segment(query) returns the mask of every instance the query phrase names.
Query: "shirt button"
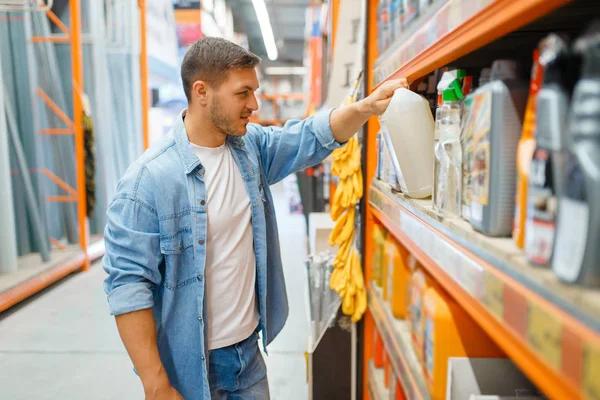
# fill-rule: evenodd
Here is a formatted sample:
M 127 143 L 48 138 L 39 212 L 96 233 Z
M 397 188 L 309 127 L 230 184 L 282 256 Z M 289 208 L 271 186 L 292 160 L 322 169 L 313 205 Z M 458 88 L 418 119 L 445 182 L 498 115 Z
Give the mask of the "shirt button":
M 205 241 L 202 239 L 201 239 L 197 242 L 201 245 L 204 245 Z
M 198 275 L 197 278 L 199 281 L 202 281 L 203 279 L 202 275 Z
M 203 357 L 202 355 L 201 360 L 204 361 L 205 359 L 204 355 Z
M 201 200 L 200 203 L 201 206 L 204 206 L 206 204 L 205 200 Z
M 198 317 L 199 321 L 202 321 L 204 319 L 202 317 Z

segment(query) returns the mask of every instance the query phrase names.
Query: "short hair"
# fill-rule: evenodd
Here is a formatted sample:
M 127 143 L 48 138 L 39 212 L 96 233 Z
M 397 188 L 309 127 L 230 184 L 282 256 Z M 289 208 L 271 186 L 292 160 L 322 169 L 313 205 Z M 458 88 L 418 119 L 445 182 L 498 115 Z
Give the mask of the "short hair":
M 184 57 L 181 67 L 181 75 L 184 91 L 188 101 L 191 102 L 191 93 L 193 83 L 197 80 L 201 80 L 206 82 L 213 87 L 217 87 L 224 82 L 228 72 L 232 69 L 254 68 L 260 63 L 261 59 L 253 53 L 234 43 L 224 39 L 216 37 L 207 37 L 198 40 L 189 47 Z

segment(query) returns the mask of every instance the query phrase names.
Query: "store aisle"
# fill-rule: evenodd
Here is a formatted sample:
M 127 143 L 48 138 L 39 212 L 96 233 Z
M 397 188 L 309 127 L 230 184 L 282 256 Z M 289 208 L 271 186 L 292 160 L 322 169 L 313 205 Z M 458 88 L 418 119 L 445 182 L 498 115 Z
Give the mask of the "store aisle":
M 278 222 L 282 256 L 290 309 L 287 323 L 279 336 L 268 348 L 269 355 L 265 357 L 270 385 L 272 400 L 303 400 L 308 399 L 308 385 L 306 381 L 306 366 L 304 354 L 306 349 L 308 330 L 307 313 L 305 299 L 305 292 L 306 270 L 304 262 L 306 257 L 306 223 L 303 214 L 291 215 L 289 211 L 289 203 L 284 192 L 284 185 L 280 183 L 272 187 Z
M 0 391 L 12 400 L 97 399 L 143 399 L 143 390 L 136 375 L 132 371 L 131 364 L 118 335 L 114 320 L 108 313 L 106 298 L 102 288 L 104 273 L 98 261 L 88 272 L 76 274 L 54 286 L 22 305 L 0 316 Z
M 143 399 L 143 391 L 118 335 L 113 318 L 107 314 L 106 298 L 102 288 L 104 272 L 97 261 L 89 272 L 76 274 L 54 286 L 27 302 L 0 315 L 0 392 L 12 400 L 52 400 L 57 399 L 74 400 Z M 305 225 L 303 215 L 290 215 L 282 184 L 273 188 L 279 222 L 283 257 L 290 304 L 290 317 L 282 333 L 269 348 L 269 355 L 266 359 L 273 400 L 303 400 L 308 398 L 304 357 L 307 327 L 304 294 Z

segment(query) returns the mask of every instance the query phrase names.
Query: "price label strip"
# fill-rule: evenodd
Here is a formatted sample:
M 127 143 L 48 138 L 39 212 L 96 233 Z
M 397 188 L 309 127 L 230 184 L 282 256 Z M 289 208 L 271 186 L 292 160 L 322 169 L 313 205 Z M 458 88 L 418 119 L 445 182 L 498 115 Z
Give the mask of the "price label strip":
M 486 306 L 498 319 L 502 320 L 504 313 L 504 283 L 502 280 L 498 279 L 490 272 L 486 272 L 484 275 L 484 290 L 483 301 Z
M 551 315 L 536 304 L 530 303 L 529 305 L 527 334 L 528 340 L 531 345 L 550 365 L 554 370 L 559 371 L 561 366 L 562 342 L 562 324 L 560 320 Z
M 590 344 L 586 344 L 585 348 L 584 359 L 583 384 L 583 388 L 585 399 L 594 400 L 600 400 L 600 349 Z

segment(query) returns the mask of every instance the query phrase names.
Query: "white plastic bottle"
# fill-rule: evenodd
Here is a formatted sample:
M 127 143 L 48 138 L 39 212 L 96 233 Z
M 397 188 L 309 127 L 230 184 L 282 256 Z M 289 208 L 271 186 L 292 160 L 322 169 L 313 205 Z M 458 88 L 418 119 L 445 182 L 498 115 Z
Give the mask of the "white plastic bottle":
M 434 129 L 433 117 L 427 100 L 421 96 L 407 89 L 396 90 L 387 109 L 379 118 L 382 130 L 387 132 L 391 143 L 390 154 L 394 163 L 399 167 L 398 175 L 403 176 L 402 191 L 407 195 L 414 198 L 423 198 L 431 196 L 433 172 L 433 155 L 431 151 L 433 147 Z
M 446 89 L 443 93 L 443 103 L 439 110 L 439 123 L 436 125 L 439 129 L 439 136 L 441 151 L 440 176 L 438 182 L 437 192 L 441 202 L 439 203 L 440 211 L 451 215 L 460 216 L 461 212 L 462 162 L 462 152 L 460 142 L 460 120 L 461 108 L 458 102 L 458 99 L 453 89 Z

